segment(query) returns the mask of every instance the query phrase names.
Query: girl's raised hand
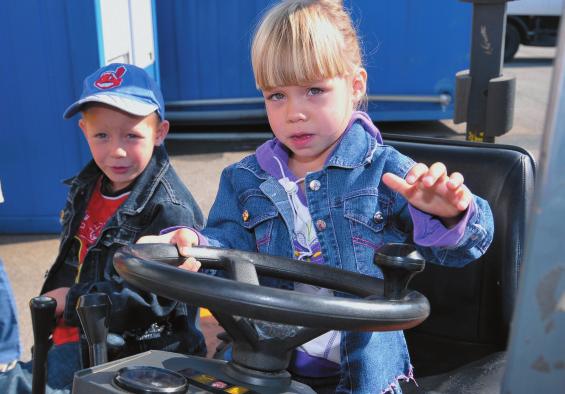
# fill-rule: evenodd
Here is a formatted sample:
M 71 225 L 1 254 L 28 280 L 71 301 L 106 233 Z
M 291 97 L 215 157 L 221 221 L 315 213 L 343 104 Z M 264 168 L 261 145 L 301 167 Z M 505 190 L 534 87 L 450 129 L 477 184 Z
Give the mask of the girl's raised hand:
M 465 185 L 463 176 L 457 171 L 448 176 L 446 166 L 438 161 L 429 167 L 422 163 L 416 164 L 403 179 L 391 173 L 385 173 L 382 178 L 383 182 L 390 188 L 404 196 L 411 205 L 418 209 L 431 215 L 439 217 L 445 225 L 451 226 L 457 223 L 461 215 L 468 207 L 472 200 L 472 195 Z
M 187 257 L 184 263 L 179 266 L 179 268 L 195 272 L 199 270 L 201 266 L 201 263 L 193 257 L 188 255 L 188 247 L 194 246 L 199 244 L 198 236 L 195 232 L 188 228 L 183 228 L 158 236 L 145 236 L 140 238 L 136 243 L 170 243 L 176 245 L 181 255 Z

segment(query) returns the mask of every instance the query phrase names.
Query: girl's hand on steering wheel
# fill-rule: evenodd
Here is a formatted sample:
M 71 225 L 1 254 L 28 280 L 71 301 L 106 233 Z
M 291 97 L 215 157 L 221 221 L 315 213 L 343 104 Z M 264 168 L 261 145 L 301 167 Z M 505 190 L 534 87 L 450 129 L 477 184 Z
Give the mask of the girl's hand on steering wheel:
M 188 228 L 181 228 L 159 236 L 145 236 L 140 238 L 136 243 L 166 243 L 175 244 L 181 255 L 187 257 L 184 263 L 179 266 L 179 268 L 194 272 L 198 271 L 201 267 L 201 263 L 193 257 L 188 255 L 188 248 L 199 244 L 199 240 L 196 232 Z

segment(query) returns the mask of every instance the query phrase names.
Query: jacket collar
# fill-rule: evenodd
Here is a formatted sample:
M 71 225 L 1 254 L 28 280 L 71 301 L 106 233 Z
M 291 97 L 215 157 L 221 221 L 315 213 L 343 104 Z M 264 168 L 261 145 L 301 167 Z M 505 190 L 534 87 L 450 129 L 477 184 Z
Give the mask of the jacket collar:
M 136 180 L 130 196 L 122 206 L 122 211 L 127 214 L 132 214 L 140 213 L 145 207 L 148 202 L 152 197 L 157 186 L 165 175 L 169 168 L 170 164 L 167 153 L 163 145 L 155 147 L 155 148 L 151 159 L 144 171 L 140 174 Z
M 346 168 L 355 168 L 366 164 L 371 161 L 375 151 L 383 142 L 380 132 L 374 124 L 368 114 L 357 110 L 353 115 L 348 127 L 342 136 L 340 141 L 326 163 L 325 168 L 330 166 Z
M 331 166 L 349 168 L 354 168 L 365 164 L 370 161 L 377 146 L 382 145 L 382 138 L 380 133 L 368 115 L 365 112 L 355 111 L 348 125 L 339 142 L 325 164 L 324 168 Z M 274 138 L 261 145 L 256 151 L 256 155 L 257 161 L 262 170 L 278 179 L 286 176 L 295 181 L 296 179 L 287 167 L 288 159 L 288 150 L 278 139 Z M 281 162 L 283 166 L 281 170 Z

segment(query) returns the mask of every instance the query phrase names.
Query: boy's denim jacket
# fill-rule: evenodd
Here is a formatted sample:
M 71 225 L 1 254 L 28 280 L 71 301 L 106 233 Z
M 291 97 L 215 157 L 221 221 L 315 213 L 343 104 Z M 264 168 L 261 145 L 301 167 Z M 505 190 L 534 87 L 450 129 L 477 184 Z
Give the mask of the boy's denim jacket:
M 108 221 L 96 241 L 87 252 L 81 271 L 79 283 L 74 283 L 77 272 L 77 254 L 72 252 L 73 239 L 82 220 L 90 197 L 97 180 L 103 173 L 92 160 L 77 176 L 65 182 L 71 184 L 66 204 L 61 214 L 62 231 L 58 257 L 48 272 L 41 293 L 63 286 L 70 286 L 63 317 L 68 325 L 80 326 L 75 307 L 79 296 L 88 293 L 99 292 L 106 293 L 111 299 L 110 332 L 122 334 L 126 331 L 145 330 L 154 323 L 170 322 L 176 331 L 186 332 L 187 345 L 191 353 L 206 354 L 203 336 L 195 326 L 197 308 L 142 291 L 127 284 L 116 272 L 113 265 L 113 255 L 118 248 L 136 242 L 141 236 L 155 234 L 164 227 L 190 222 L 199 229 L 204 225 L 203 214 L 190 193 L 171 166 L 164 147 L 160 146 L 155 148 L 152 158 L 143 172 L 138 176 L 128 198 Z
M 308 206 L 326 264 L 335 267 L 383 278 L 380 271 L 373 263 L 374 252 L 386 242 L 411 242 L 412 224 L 406 200 L 383 184 L 380 177 L 387 171 L 404 178 L 414 162 L 391 147 L 379 144 L 358 121 L 347 131 L 321 171 L 308 173 L 304 182 Z M 210 213 L 207 226 L 202 232 L 210 245 L 251 251 L 292 258 L 291 236 L 293 216 L 286 192 L 276 179 L 261 169 L 254 154 L 224 169 L 222 174 L 218 193 Z M 402 331 L 372 333 L 360 332 L 343 332 L 341 344 L 341 380 L 337 392 L 376 393 L 387 391 L 399 392 L 398 379 L 412 379 L 412 372 L 408 351 Z M 446 248 L 417 247 L 428 261 L 455 267 L 463 266 L 481 256 L 492 240 L 493 230 L 492 214 L 487 202 L 475 196 L 475 211 L 469 219 L 464 233 L 456 247 Z M 281 282 L 278 286 L 289 287 Z

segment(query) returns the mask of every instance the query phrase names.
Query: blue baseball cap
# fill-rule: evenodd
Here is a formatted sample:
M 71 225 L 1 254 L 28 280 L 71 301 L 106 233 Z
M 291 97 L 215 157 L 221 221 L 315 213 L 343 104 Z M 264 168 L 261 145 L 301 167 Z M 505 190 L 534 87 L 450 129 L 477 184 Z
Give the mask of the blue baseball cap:
M 162 121 L 164 117 L 164 101 L 160 90 L 155 81 L 141 68 L 130 64 L 112 63 L 99 69 L 84 79 L 82 93 L 79 99 L 67 108 L 63 115 L 66 120 L 78 113 L 84 104 L 92 102 L 102 103 L 114 107 L 131 114 L 139 116 L 147 116 L 156 110 Z

